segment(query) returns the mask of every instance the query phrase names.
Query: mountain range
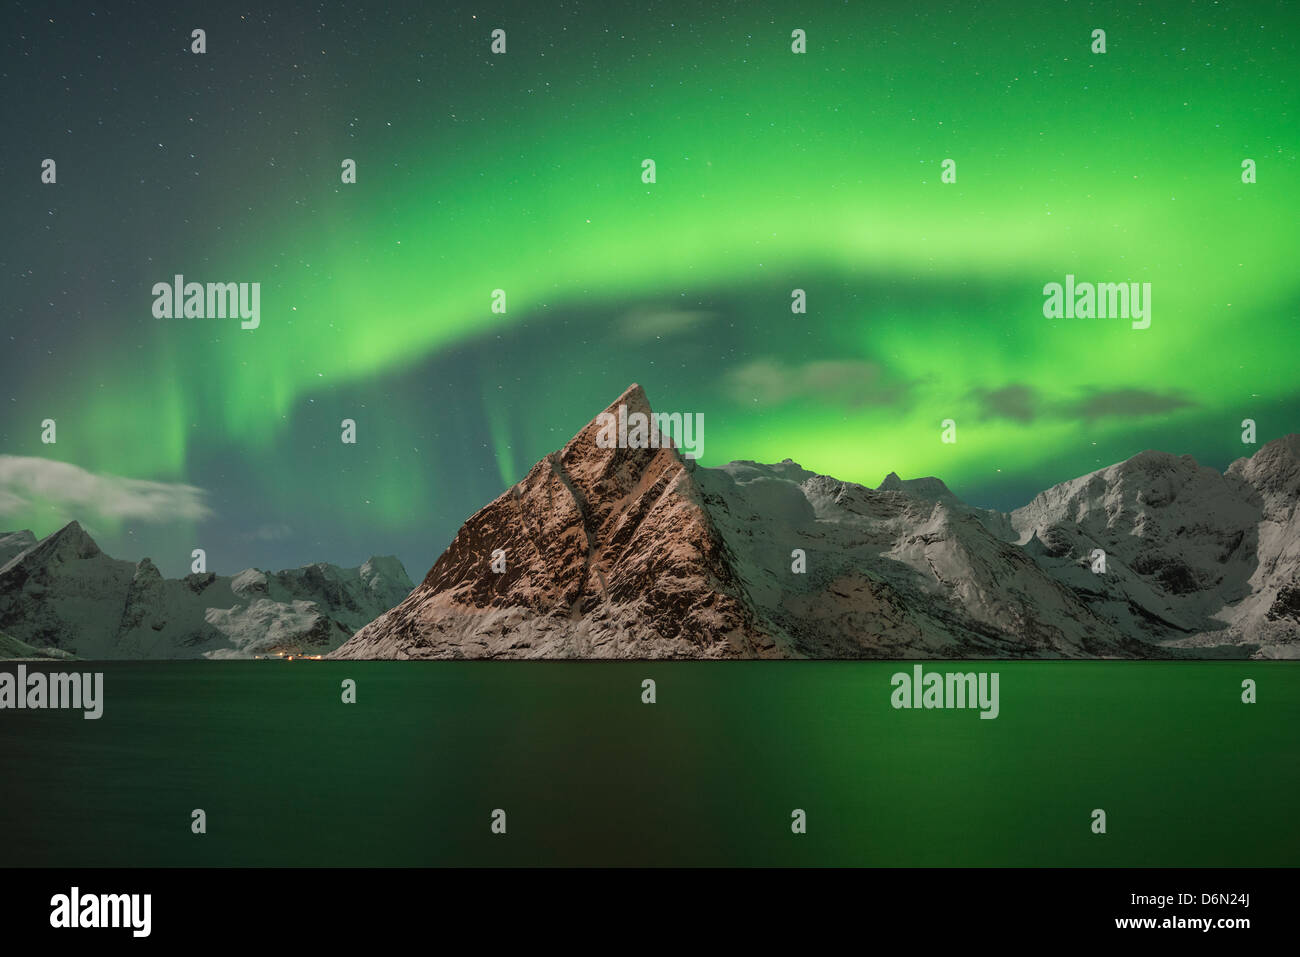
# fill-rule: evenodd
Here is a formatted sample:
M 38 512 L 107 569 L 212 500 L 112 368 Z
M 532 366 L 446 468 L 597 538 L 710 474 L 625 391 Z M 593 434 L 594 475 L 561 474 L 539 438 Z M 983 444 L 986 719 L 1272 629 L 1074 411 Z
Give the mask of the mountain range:
M 230 578 L 207 573 L 166 580 L 148 557 L 137 563 L 110 558 L 75 521 L 38 542 L 30 531 L 0 533 L 0 658 L 69 656 L 97 659 L 214 658 L 321 654 L 333 649 L 364 624 L 400 601 L 413 586 L 397 558 L 375 557 L 356 569 L 321 563 L 271 574 L 250 568 Z
M 789 459 L 773 465 L 744 461 L 703 468 L 673 448 L 600 448 L 598 416 L 561 449 L 538 462 L 523 479 L 469 519 L 417 588 L 329 656 L 341 658 L 864 658 L 1300 657 L 1300 435 L 1275 440 L 1220 473 L 1183 456 L 1152 451 L 1048 489 L 1010 514 L 968 506 L 936 478 L 904 480 L 892 473 L 875 489 L 808 471 Z M 604 411 L 652 414 L 644 391 L 634 384 Z
M 809 471 L 789 459 L 771 465 L 742 460 L 706 469 L 671 447 L 601 448 L 599 415 L 563 447 L 540 461 L 516 484 L 470 518 L 416 588 L 397 559 L 375 557 L 355 569 L 320 563 L 274 573 L 249 569 L 229 578 L 206 573 L 165 580 L 148 558 L 136 563 L 109 558 L 75 521 L 40 541 L 29 532 L 0 533 L 0 657 L 211 658 L 322 654 L 335 658 L 1300 658 L 1300 434 L 1274 440 L 1221 473 L 1188 457 L 1153 451 L 1057 485 L 1010 513 L 966 505 L 937 477 L 904 480 L 892 473 L 875 489 Z M 642 388 L 633 384 L 603 414 L 653 412 Z

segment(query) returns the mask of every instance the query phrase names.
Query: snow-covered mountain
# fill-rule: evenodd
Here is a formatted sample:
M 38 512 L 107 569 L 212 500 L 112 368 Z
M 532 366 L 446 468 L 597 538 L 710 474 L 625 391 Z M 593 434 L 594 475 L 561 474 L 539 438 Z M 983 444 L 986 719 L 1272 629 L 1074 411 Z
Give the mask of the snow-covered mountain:
M 0 657 L 73 654 L 85 658 L 175 658 L 328 653 L 340 658 L 1141 657 L 1300 657 L 1300 435 L 1279 439 L 1219 473 L 1186 457 L 1151 451 L 1049 489 L 1010 514 L 967 506 L 937 478 L 903 479 L 892 473 L 875 489 L 809 472 L 790 460 L 768 465 L 745 461 L 703 469 L 671 449 L 599 448 L 599 417 L 469 520 L 416 589 L 396 558 L 373 558 L 357 569 L 318 564 L 272 574 L 251 568 L 230 578 L 207 574 L 165 580 L 153 563 L 112 560 L 75 521 L 39 542 L 29 531 L 0 534 Z M 634 385 L 607 409 L 651 414 L 644 392 Z
M 536 464 L 523 480 L 469 519 L 417 589 L 332 654 L 339 658 L 772 657 L 1299 657 L 1300 642 L 1300 435 L 1275 441 L 1220 474 L 1183 457 L 1151 452 L 1050 489 L 1010 515 L 965 505 L 938 478 L 903 480 L 893 473 L 876 490 L 814 473 L 792 463 L 735 462 L 718 468 L 699 468 L 672 449 L 606 449 L 597 447 L 598 416 L 562 449 Z M 635 384 L 605 410 L 651 413 L 644 392 Z M 1105 572 L 1095 571 L 1098 550 L 1105 552 Z
M 248 657 L 259 654 L 321 654 L 333 649 L 361 626 L 401 600 L 413 586 L 397 558 L 373 558 L 358 568 L 345 569 L 322 563 L 270 574 L 252 568 L 232 577 L 193 573 L 181 579 L 164 579 L 149 558 L 136 563 L 107 557 L 76 521 L 38 542 L 30 532 L 0 534 L 0 632 L 37 649 L 56 649 L 89 659 L 136 658 Z
M 1300 497 L 1300 435 L 1291 435 L 1263 446 L 1252 458 L 1236 460 L 1224 474 L 1198 464 L 1190 457 L 1147 451 L 1121 463 L 1051 488 L 1009 516 L 1020 543 L 1044 569 L 1078 593 L 1098 615 L 1121 631 L 1169 649 L 1185 649 L 1206 657 L 1252 650 L 1262 657 L 1300 657 L 1300 519 L 1295 508 Z M 1106 574 L 1092 574 L 1087 557 L 1100 548 L 1106 555 Z

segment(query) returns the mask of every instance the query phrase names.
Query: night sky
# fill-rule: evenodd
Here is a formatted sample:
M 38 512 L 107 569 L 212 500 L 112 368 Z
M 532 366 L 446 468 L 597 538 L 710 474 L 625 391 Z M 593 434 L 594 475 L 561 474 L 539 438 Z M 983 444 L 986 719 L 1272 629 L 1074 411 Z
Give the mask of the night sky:
M 1242 454 L 1241 419 L 1257 420 L 1260 443 L 1300 429 L 1300 162 L 1300 14 L 1284 3 L 613 3 L 532 1 L 512 4 L 343 3 L 274 11 L 216 4 L 4 4 L 0 48 L 4 135 L 0 144 L 0 528 L 47 534 L 74 517 L 116 558 L 152 557 L 167 575 L 186 573 L 195 546 L 218 573 L 397 554 L 417 581 L 466 519 L 638 381 L 657 410 L 704 413 L 704 463 L 783 460 L 860 483 L 936 474 L 969 503 L 1010 509 L 1050 485 L 1156 447 L 1221 468 Z M 242 331 L 238 319 L 155 319 L 151 287 L 180 273 L 190 282 L 261 282 L 261 328 Z M 1125 319 L 1045 319 L 1043 287 L 1069 274 L 1088 282 L 1151 282 L 1151 328 L 1135 331 Z M 340 442 L 342 419 L 357 420 L 357 444 Z M 942 444 L 940 422 L 956 419 L 958 442 Z M 490 53 L 492 29 L 506 30 L 507 53 Z M 807 314 L 790 312 L 794 288 L 807 290 Z M 207 53 L 190 52 L 192 29 L 206 30 Z M 806 30 L 807 54 L 791 53 L 793 29 Z M 57 183 L 41 183 L 43 159 L 57 161 Z M 41 442 L 44 419 L 57 421 L 57 444 Z M 339 181 L 346 158 L 357 161 L 357 183 Z M 944 159 L 956 160 L 957 183 L 940 182 Z M 1242 183 L 1243 159 L 1256 161 L 1258 183 Z M 1095 28 L 1106 30 L 1107 53 L 1090 52 Z M 657 183 L 642 183 L 643 159 L 655 159 Z M 493 289 L 506 290 L 506 314 L 491 311 Z

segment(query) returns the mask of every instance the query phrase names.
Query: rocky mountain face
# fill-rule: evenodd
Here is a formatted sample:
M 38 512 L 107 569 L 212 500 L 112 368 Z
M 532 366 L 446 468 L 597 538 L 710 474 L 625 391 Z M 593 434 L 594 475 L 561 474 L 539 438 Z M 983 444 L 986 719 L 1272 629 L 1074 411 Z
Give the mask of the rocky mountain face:
M 538 462 L 520 482 L 468 520 L 422 582 L 400 605 L 359 631 L 339 654 L 348 657 L 745 657 L 788 654 L 754 624 L 753 612 L 689 469 L 674 449 L 597 448 L 595 420 L 561 450 Z M 643 393 L 636 387 L 620 398 L 630 413 L 651 411 Z
M 1300 657 L 1300 435 L 1276 441 L 1220 474 L 1189 459 L 1152 451 L 1055 487 L 1010 514 L 967 506 L 935 477 L 905 481 L 892 473 L 876 490 L 809 472 L 792 462 L 699 468 L 672 449 L 598 448 L 598 419 L 469 520 L 417 589 L 332 654 L 338 658 L 1139 657 Z M 644 392 L 634 385 L 605 411 L 651 412 Z
M 182 579 L 164 579 L 149 558 L 136 563 L 107 557 L 78 523 L 73 522 L 39 542 L 28 531 L 0 535 L 0 632 L 42 653 L 71 653 L 87 659 L 138 658 L 248 657 L 260 654 L 322 654 L 337 647 L 361 626 L 401 600 L 413 586 L 396 558 L 373 558 L 358 568 L 345 569 L 322 563 L 272 574 L 250 569 L 232 577 L 193 573 Z M 22 657 L 21 648 L 7 655 L 0 645 L 0 656 Z

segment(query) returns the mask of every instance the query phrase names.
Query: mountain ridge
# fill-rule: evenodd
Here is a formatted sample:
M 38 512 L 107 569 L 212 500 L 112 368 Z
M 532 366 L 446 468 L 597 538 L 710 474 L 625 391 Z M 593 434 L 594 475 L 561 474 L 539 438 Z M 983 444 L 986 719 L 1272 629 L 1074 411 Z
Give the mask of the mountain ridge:
M 19 655 L 24 647 L 51 654 L 100 659 L 122 658 L 251 657 L 260 655 L 325 653 L 340 644 L 360 626 L 401 599 L 413 586 L 397 558 L 375 556 L 354 569 L 318 563 L 272 573 L 249 568 L 233 576 L 194 572 L 179 579 L 165 579 L 149 557 L 134 563 L 109 557 L 75 519 L 39 541 L 29 531 L 0 534 L 0 548 L 8 547 L 8 559 L 0 563 L 0 631 L 13 640 L 5 657 Z
M 271 573 L 251 567 L 229 577 L 207 573 L 166 580 L 148 557 L 134 563 L 110 558 L 76 520 L 40 540 L 28 530 L 0 534 L 0 653 L 88 658 L 245 657 L 280 654 L 320 654 L 338 658 L 873 658 L 1300 657 L 1300 434 L 1277 438 L 1218 472 L 1188 456 L 1151 450 L 1052 486 L 1009 513 L 967 505 L 937 476 L 904 479 L 892 471 L 874 488 L 816 473 L 789 459 L 771 465 L 743 459 L 707 469 L 672 448 L 600 448 L 600 414 L 502 494 L 472 515 L 417 586 L 394 556 L 374 556 L 353 569 L 320 562 Z M 652 414 L 644 389 L 634 383 L 604 411 Z
M 691 658 L 798 657 L 1300 657 L 1292 605 L 1300 608 L 1299 436 L 1277 439 L 1220 473 L 1183 456 L 1153 450 L 1054 486 L 1009 513 L 966 505 L 937 477 L 904 480 L 892 471 L 876 489 L 811 472 L 789 459 L 770 465 L 745 460 L 705 469 L 672 449 L 599 449 L 595 441 L 599 415 L 559 450 L 538 462 L 522 480 L 473 515 L 414 592 L 330 655 L 337 658 L 574 657 Z M 635 383 L 607 408 L 651 413 L 644 391 Z M 498 573 L 490 566 L 497 549 L 506 558 Z

